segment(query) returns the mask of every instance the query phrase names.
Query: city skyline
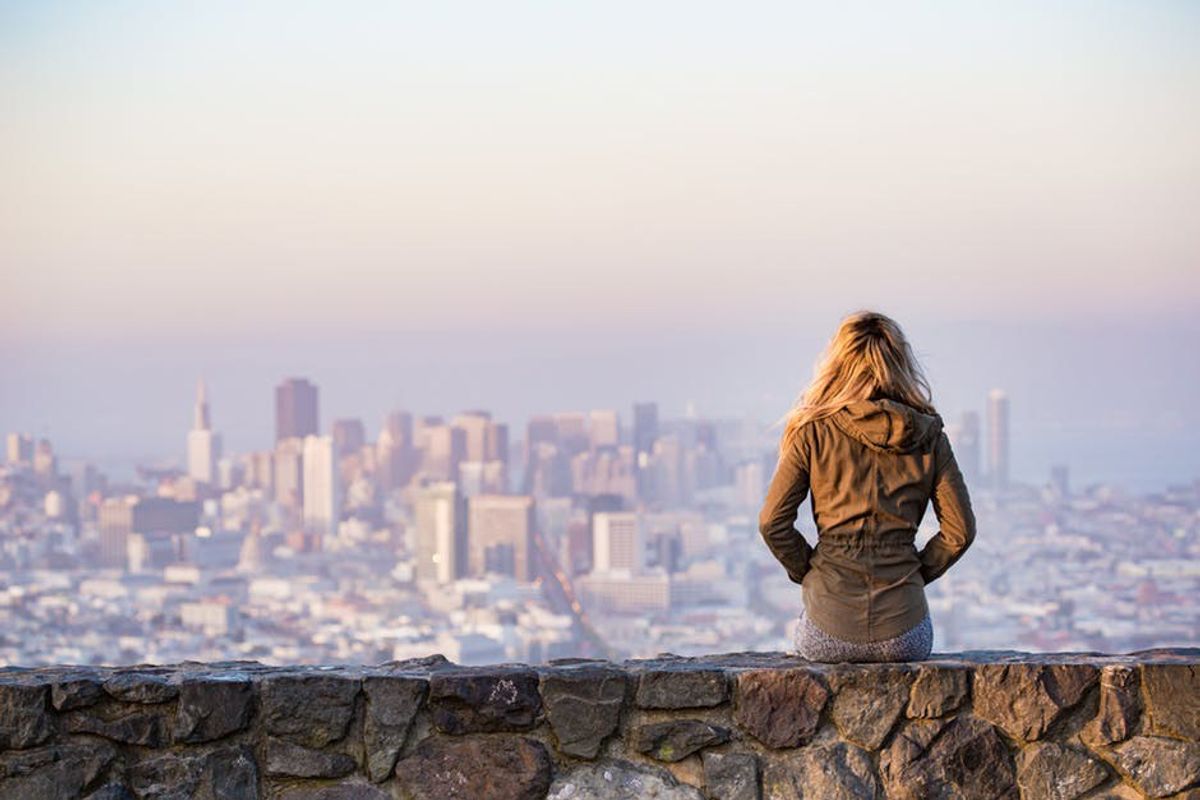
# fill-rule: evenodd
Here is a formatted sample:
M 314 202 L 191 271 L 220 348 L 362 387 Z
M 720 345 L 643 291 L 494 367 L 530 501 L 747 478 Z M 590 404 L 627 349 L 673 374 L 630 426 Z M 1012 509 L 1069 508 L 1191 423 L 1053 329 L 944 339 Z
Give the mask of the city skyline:
M 355 416 L 321 420 L 322 385 L 293 372 L 265 393 L 275 401 L 267 449 L 219 452 L 221 409 L 204 380 L 197 381 L 190 422 L 176 433 L 180 467 L 143 467 L 131 481 L 60 461 L 52 441 L 9 432 L 0 473 L 0 618 L 23 634 L 0 638 L 0 662 L 253 657 L 267 660 L 368 662 L 441 653 L 463 663 L 704 651 L 718 642 L 735 649 L 777 649 L 789 638 L 797 592 L 759 540 L 754 521 L 778 457 L 777 443 L 743 421 L 664 413 L 655 400 L 642 398 L 624 407 L 545 411 L 518 429 L 477 401 L 437 413 L 391 408 L 376 427 Z M 1112 484 L 1087 485 L 1062 463 L 1040 477 L 1012 471 L 1008 456 L 1021 439 L 1008 420 L 1022 400 L 994 386 L 976 408 L 944 421 L 980 522 L 977 546 L 928 592 L 939 641 L 948 647 L 1125 648 L 1194 641 L 1197 621 L 1186 599 L 1195 578 L 1195 508 L 1200 506 L 1200 478 L 1146 496 Z M 795 521 L 800 536 L 817 541 L 807 501 Z M 920 545 L 941 523 L 929 512 L 915 534 Z

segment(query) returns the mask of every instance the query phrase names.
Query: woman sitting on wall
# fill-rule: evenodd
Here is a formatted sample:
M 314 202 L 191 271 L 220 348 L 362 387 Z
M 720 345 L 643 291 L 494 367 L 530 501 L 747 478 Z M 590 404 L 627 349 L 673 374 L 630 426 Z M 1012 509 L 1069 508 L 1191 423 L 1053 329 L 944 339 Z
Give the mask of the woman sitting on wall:
M 795 636 L 795 653 L 814 662 L 923 660 L 931 653 L 933 633 L 924 588 L 960 558 L 975 537 L 975 521 L 966 487 L 925 378 L 899 325 L 883 314 L 863 310 L 844 318 L 816 369 L 814 379 L 785 419 L 778 463 L 759 517 L 760 533 L 793 582 L 801 584 L 803 604 Z M 794 527 L 798 507 L 809 493 L 819 540 L 814 548 Z M 914 536 L 931 500 L 941 528 L 918 553 Z

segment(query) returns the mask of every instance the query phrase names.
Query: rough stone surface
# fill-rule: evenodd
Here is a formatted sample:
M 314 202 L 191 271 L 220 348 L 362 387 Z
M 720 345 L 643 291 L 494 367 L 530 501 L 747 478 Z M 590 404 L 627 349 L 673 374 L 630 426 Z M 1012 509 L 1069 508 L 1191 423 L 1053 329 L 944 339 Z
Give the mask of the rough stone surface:
M 1139 674 L 1136 667 L 1127 665 L 1108 665 L 1101 670 L 1099 704 L 1097 715 L 1080 734 L 1089 745 L 1109 744 L 1126 740 L 1135 728 L 1140 710 L 1139 687 Z
M 880 771 L 888 798 L 899 800 L 920 800 L 943 797 L 1018 799 L 1019 795 L 1012 758 L 1002 738 L 993 726 L 982 720 L 960 715 L 949 722 L 938 720 L 912 722 L 900 731 L 880 757 Z
M 1200 741 L 1200 666 L 1184 664 L 1147 664 L 1142 667 L 1142 684 L 1146 702 L 1146 723 L 1148 733 Z
M 167 726 L 162 714 L 155 711 L 136 711 L 111 719 L 101 718 L 82 711 L 68 714 L 65 723 L 66 730 L 72 733 L 86 733 L 96 735 L 116 742 L 152 748 L 161 748 L 167 744 Z
M 346 776 L 355 771 L 356 764 L 353 758 L 343 753 L 333 753 L 306 748 L 283 740 L 269 739 L 265 749 L 265 772 L 270 775 L 310 778 L 333 778 Z
M 391 774 L 418 711 L 428 692 L 428 680 L 422 677 L 397 675 L 367 677 L 362 684 L 367 700 L 364 728 L 364 739 L 367 755 L 367 772 L 372 781 L 379 782 L 387 779 Z
M 661 761 L 670 762 L 679 761 L 704 748 L 722 744 L 730 739 L 730 731 L 725 728 L 708 724 L 699 720 L 686 719 L 640 725 L 633 730 L 630 743 L 636 751 Z
M 1066 710 L 1080 701 L 1089 687 L 1097 681 L 1099 672 L 1095 666 L 1087 664 L 1045 664 L 1037 663 L 1017 664 L 983 664 L 975 670 L 974 691 L 974 711 L 976 715 L 998 726 L 1012 737 L 1024 740 L 1036 740 L 1042 737 Z
M 261 693 L 262 712 L 267 733 L 306 747 L 318 748 L 342 739 L 346 734 L 354 712 L 355 699 L 359 691 L 360 681 L 343 676 L 314 673 L 273 675 L 262 682 Z
M 103 688 L 110 696 L 125 702 L 144 704 L 154 704 L 168 702 L 179 695 L 179 687 L 170 683 L 166 676 L 154 674 L 136 673 L 117 673 L 104 682 Z
M 913 679 L 912 672 L 902 668 L 873 668 L 851 667 L 840 669 L 831 676 L 830 686 L 833 697 L 830 715 L 841 735 L 846 739 L 862 747 L 872 750 L 878 749 L 906 708 Z
M 727 700 L 729 691 L 728 678 L 723 670 L 695 666 L 690 664 L 649 667 L 638 674 L 635 704 L 641 709 L 681 709 L 714 707 L 722 704 Z
M 89 744 L 51 745 L 34 749 L 10 752 L 0 755 L 0 796 L 6 800 L 46 800 L 50 798 L 79 797 L 83 789 L 98 777 L 113 759 L 115 754 L 112 746 Z
M 1111 752 L 1113 764 L 1140 789 L 1151 797 L 1164 797 L 1188 788 L 1200 781 L 1200 744 L 1150 736 L 1135 736 L 1113 748 Z
M 918 667 L 912 687 L 906 713 L 909 718 L 933 718 L 940 717 L 958 708 L 969 698 L 969 670 L 962 667 L 931 665 Z
M 706 796 L 711 800 L 759 800 L 761 796 L 759 785 L 759 766 L 757 757 L 751 753 L 722 753 L 709 751 L 702 754 L 702 761 Z
M 50 736 L 51 730 L 47 708 L 48 690 L 45 685 L 0 684 L 0 749 L 28 747 L 42 743 Z
M 255 800 L 258 796 L 258 770 L 251 751 L 246 747 L 227 747 L 200 754 L 182 753 L 163 754 L 135 764 L 128 772 L 129 785 L 138 800 L 190 800 L 195 797 L 216 800 Z
M 179 702 L 174 722 L 173 737 L 178 742 L 196 743 L 212 741 L 246 728 L 250 718 L 253 695 L 253 685 L 248 677 L 235 673 L 228 676 L 207 676 L 200 678 L 183 680 L 179 688 Z
M 541 798 L 635 797 L 794 800 L 798 798 L 1070 798 L 1074 800 L 1200 800 L 1200 757 L 1196 705 L 1200 648 L 1176 648 L 1121 655 L 974 651 L 912 664 L 819 664 L 781 653 L 739 653 L 687 658 L 669 655 L 623 663 L 578 658 L 534 667 L 514 664 L 464 668 L 434 657 L 371 666 L 271 667 L 247 661 L 128 667 L 0 667 L 0 798 L 114 800 L 333 800 Z
M 541 676 L 540 691 L 547 718 L 557 741 L 557 749 L 564 754 L 590 759 L 596 757 L 605 739 L 616 731 L 627 690 L 626 674 L 617 669 L 589 665 L 554 671 Z
M 89 677 L 67 678 L 56 682 L 51 685 L 51 699 L 53 707 L 57 710 L 66 711 L 88 707 L 99 701 L 105 694 L 102 685 L 98 680 Z
M 429 697 L 434 724 L 442 733 L 461 734 L 474 732 L 525 731 L 534 726 L 541 708 L 537 672 L 525 667 L 465 669 L 441 672 L 433 675 L 430 680 Z
M 272 796 L 272 800 L 392 800 L 392 795 L 368 783 L 356 782 L 347 782 L 336 785 L 312 787 L 313 786 L 286 787 Z
M 815 745 L 803 748 L 793 756 L 768 763 L 764 776 L 765 795 L 771 800 L 856 800 L 879 797 L 881 788 L 869 754 L 855 746 L 840 742 L 829 745 Z
M 1032 744 L 1021 752 L 1017 760 L 1017 774 L 1022 800 L 1074 800 L 1107 780 L 1110 773 L 1100 761 L 1086 753 L 1076 749 L 1051 742 Z
M 808 741 L 817 730 L 821 712 L 829 698 L 829 691 L 813 671 L 804 668 L 781 670 L 773 669 L 753 670 L 740 674 L 737 680 L 735 700 L 734 719 L 738 725 L 768 747 L 781 748 L 796 747 Z
M 109 783 L 102 786 L 94 792 L 85 796 L 83 800 L 136 800 L 126 787 L 118 783 Z
M 570 769 L 555 779 L 549 790 L 547 800 L 644 800 L 649 797 L 658 800 L 704 800 L 703 795 L 695 787 L 678 783 L 667 771 L 620 761 L 603 761 Z
M 481 800 L 486 797 L 501 800 L 543 800 L 551 781 L 551 759 L 542 743 L 529 737 L 482 737 L 450 738 L 435 737 L 424 740 L 410 757 L 402 759 L 397 768 L 397 776 L 400 786 L 415 800 Z

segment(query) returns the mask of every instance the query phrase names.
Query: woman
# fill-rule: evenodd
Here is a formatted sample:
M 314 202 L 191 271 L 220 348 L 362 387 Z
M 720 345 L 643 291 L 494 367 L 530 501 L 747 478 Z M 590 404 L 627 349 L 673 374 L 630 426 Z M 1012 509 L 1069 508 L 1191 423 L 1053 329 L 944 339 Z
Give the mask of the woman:
M 759 527 L 766 544 L 794 582 L 802 585 L 803 604 L 794 646 L 798 655 L 813 661 L 902 661 L 928 658 L 932 648 L 932 626 L 923 589 L 959 559 L 975 538 L 975 521 L 968 494 L 940 417 L 932 405 L 930 388 L 898 324 L 883 314 L 862 310 L 844 318 L 816 369 L 813 381 L 785 419 L 778 464 L 760 514 Z M 798 507 L 810 492 L 819 541 L 814 549 L 794 527 Z M 915 533 L 931 500 L 941 528 L 918 553 L 914 543 Z

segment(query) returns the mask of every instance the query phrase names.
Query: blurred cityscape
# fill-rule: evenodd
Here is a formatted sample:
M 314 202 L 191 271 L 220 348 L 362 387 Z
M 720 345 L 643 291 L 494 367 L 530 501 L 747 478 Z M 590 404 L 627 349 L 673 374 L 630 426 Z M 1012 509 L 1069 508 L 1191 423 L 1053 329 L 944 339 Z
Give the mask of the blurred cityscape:
M 374 663 L 436 653 L 465 664 L 588 656 L 626 657 L 787 648 L 801 596 L 758 537 L 757 513 L 776 460 L 778 430 L 756 420 L 662 417 L 655 402 L 635 402 L 627 418 L 614 409 L 538 414 L 518 433 L 484 409 L 445 416 L 395 410 L 374 430 L 362 419 L 337 419 L 322 427 L 318 387 L 304 378 L 288 378 L 275 389 L 275 446 L 260 452 L 225 453 L 202 382 L 176 467 L 141 466 L 133 479 L 109 479 L 92 464 L 62 461 L 50 441 L 9 432 L 0 477 L 0 665 L 161 663 L 242 658 L 272 663 Z M 928 591 L 935 627 L 935 650 L 989 649 L 1122 651 L 1200 641 L 1200 478 L 1191 476 L 1161 492 L 1137 495 L 1107 484 L 1072 487 L 1066 464 L 1033 481 L 1010 475 L 1009 397 L 994 389 L 977 409 L 946 417 L 947 429 L 971 491 L 980 532 L 971 551 Z M 817 539 L 807 501 L 796 524 L 812 543 Z M 921 525 L 918 546 L 938 529 L 932 508 Z

